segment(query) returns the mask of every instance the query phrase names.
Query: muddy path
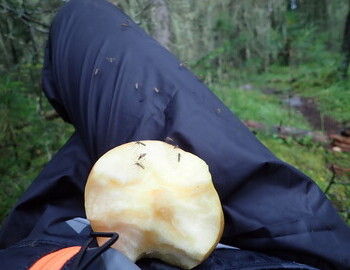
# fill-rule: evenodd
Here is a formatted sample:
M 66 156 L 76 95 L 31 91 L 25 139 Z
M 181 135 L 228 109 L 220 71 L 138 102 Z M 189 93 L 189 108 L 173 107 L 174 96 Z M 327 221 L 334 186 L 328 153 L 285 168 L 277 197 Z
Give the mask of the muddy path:
M 289 93 L 274 89 L 262 89 L 262 92 L 268 95 L 275 95 L 290 109 L 299 111 L 308 122 L 313 130 L 303 132 L 287 129 L 288 134 L 293 136 L 301 134 L 307 134 L 314 138 L 315 141 L 326 143 L 332 151 L 343 152 L 350 152 L 350 130 L 349 123 L 343 123 L 327 115 L 325 115 L 319 110 L 316 98 L 304 97 Z
M 339 133 L 344 128 L 344 124 L 331 117 L 322 113 L 319 109 L 315 98 L 303 97 L 297 95 L 291 94 L 286 95 L 286 93 L 275 89 L 262 89 L 262 93 L 275 95 L 281 99 L 281 101 L 291 108 L 296 110 L 300 112 L 314 130 L 320 131 L 325 133 L 326 135 Z
M 318 108 L 317 104 L 313 98 L 298 97 L 300 100 L 300 105 L 298 106 L 294 106 L 295 109 L 300 112 L 309 123 L 310 125 L 313 129 L 322 131 L 327 134 L 331 134 L 338 133 L 340 132 L 342 128 L 342 124 L 337 121 L 331 117 L 326 115 L 323 115 Z

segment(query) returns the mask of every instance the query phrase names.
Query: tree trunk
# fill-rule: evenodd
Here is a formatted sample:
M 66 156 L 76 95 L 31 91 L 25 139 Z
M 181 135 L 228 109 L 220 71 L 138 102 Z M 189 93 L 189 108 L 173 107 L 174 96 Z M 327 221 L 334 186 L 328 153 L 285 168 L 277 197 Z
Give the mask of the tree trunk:
M 154 15 L 152 19 L 153 23 L 152 36 L 165 47 L 168 49 L 170 48 L 170 33 L 169 26 L 170 22 L 169 17 L 169 11 L 167 6 L 164 0 L 153 0 L 153 3 L 155 7 L 153 13 L 154 11 Z

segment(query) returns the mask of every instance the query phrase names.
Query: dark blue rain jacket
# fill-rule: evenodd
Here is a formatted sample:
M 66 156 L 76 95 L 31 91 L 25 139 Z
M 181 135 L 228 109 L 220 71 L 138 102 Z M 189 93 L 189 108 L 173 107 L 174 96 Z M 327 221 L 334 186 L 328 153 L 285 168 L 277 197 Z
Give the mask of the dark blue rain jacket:
M 41 172 L 16 205 L 3 225 L 0 234 L 0 269 L 28 269 L 39 257 L 64 247 L 83 245 L 90 236 L 90 226 L 77 227 L 85 217 L 84 206 L 84 187 L 89 171 L 98 158 L 111 148 L 130 141 L 151 139 L 164 141 L 169 136 L 176 145 L 199 156 L 208 163 L 214 182 L 222 203 L 225 216 L 225 226 L 221 243 L 240 249 L 217 249 L 199 269 L 221 269 L 313 269 L 297 265 L 306 264 L 321 269 L 350 269 L 350 229 L 341 219 L 324 194 L 313 181 L 296 169 L 278 159 L 258 141 L 255 137 L 210 90 L 175 57 L 150 37 L 126 15 L 114 6 L 104 0 L 72 0 L 64 5 L 53 21 L 47 46 L 42 77 L 44 90 L 48 99 L 63 119 L 72 124 L 76 130 L 70 139 Z M 143 260 L 137 264 L 143 269 L 175 269 L 155 260 Z M 94 250 L 94 240 L 88 249 Z M 113 269 L 124 269 L 120 266 Z

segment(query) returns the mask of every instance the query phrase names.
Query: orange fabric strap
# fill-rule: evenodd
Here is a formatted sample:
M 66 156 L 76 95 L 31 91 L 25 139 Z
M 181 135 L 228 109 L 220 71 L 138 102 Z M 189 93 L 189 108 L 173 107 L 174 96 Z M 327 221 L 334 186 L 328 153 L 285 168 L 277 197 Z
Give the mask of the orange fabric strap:
M 81 247 L 79 246 L 71 246 L 73 247 L 69 247 L 58 250 L 52 253 L 46 255 L 41 258 L 32 265 L 29 270 L 59 270 L 72 258 L 80 251 Z

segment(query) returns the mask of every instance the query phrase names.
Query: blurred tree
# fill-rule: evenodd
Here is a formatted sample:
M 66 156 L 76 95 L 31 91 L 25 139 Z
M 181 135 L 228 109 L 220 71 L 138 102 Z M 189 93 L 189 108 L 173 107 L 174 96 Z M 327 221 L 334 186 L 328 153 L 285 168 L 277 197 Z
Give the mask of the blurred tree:
M 7 212 L 38 172 L 64 142 L 71 131 L 62 121 L 46 121 L 46 115 L 51 109 L 41 90 L 40 81 L 40 72 L 45 43 L 47 36 L 50 21 L 61 1 L 25 0 L 0 0 L 0 7 L 0 131 L 0 172 L 1 176 L 0 185 L 0 223 Z
M 0 3 L 0 55 L 3 60 L 0 67 L 2 69 L 6 68 L 7 70 L 24 62 L 31 63 L 38 63 L 40 60 L 40 54 L 42 53 L 43 43 L 48 31 L 50 18 L 51 18 L 58 5 L 59 1 L 52 1 L 30 0 L 26 1 L 22 0 L 2 0 Z
M 171 43 L 170 38 L 171 33 L 170 32 L 170 16 L 169 11 L 167 5 L 164 0 L 153 0 L 154 7 L 152 17 L 153 26 L 152 33 L 151 33 L 154 38 L 161 43 L 164 47 L 169 48 L 170 48 Z
M 341 76 L 344 80 L 345 79 L 347 78 L 347 74 L 350 61 L 350 0 L 349 2 L 349 6 L 348 11 L 345 22 L 344 29 L 343 40 L 341 48 L 341 51 L 343 55 L 343 59 L 342 61 L 339 69 L 340 69 Z

